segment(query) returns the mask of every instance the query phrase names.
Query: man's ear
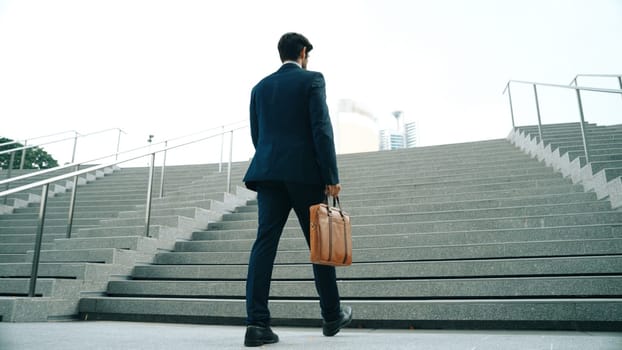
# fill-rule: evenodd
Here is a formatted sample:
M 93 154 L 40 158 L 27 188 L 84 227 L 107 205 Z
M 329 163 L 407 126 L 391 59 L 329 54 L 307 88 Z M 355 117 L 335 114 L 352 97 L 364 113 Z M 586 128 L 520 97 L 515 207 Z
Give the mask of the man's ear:
M 307 48 L 305 47 L 303 47 L 300 53 L 299 58 L 303 60 L 306 58 L 307 52 L 306 53 Z

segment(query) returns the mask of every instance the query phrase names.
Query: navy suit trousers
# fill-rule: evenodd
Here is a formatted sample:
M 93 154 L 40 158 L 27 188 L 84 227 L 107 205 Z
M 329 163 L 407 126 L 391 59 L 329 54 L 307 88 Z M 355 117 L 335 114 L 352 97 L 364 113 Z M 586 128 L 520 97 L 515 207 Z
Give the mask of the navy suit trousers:
M 324 200 L 324 186 L 318 185 L 299 184 L 280 182 L 258 182 L 257 187 L 258 215 L 258 226 L 257 237 L 252 249 L 249 262 L 246 289 L 247 325 L 270 325 L 270 314 L 268 306 L 269 293 L 273 267 L 281 234 L 292 207 L 296 213 L 306 241 L 309 247 L 310 218 L 309 207 Z M 336 272 L 333 266 L 313 265 L 315 284 L 320 300 L 321 313 L 324 320 L 329 321 L 336 320 L 339 316 L 340 302 L 336 278 Z

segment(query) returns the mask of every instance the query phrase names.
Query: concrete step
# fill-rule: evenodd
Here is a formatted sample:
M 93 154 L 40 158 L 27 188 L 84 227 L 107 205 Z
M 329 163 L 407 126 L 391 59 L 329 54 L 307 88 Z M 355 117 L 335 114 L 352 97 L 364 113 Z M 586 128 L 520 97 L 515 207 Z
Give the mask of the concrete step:
M 135 205 L 144 204 L 146 201 L 146 197 L 134 199 L 128 198 L 121 198 L 113 200 L 107 200 L 105 201 L 100 199 L 83 201 L 78 197 L 76 201 L 76 207 L 78 211 L 83 210 L 88 211 L 101 206 L 102 209 L 117 205 L 120 207 L 135 206 Z M 68 207 L 69 203 L 69 199 L 61 201 L 56 201 L 56 200 L 48 202 L 48 210 L 53 211 L 57 208 L 63 208 L 57 210 L 65 211 Z
M 152 203 L 154 207 L 167 207 L 171 205 L 176 205 L 176 203 L 183 203 L 187 204 L 193 201 L 208 201 L 212 200 L 219 201 L 225 203 L 234 199 L 232 195 L 222 192 L 209 192 L 207 193 L 200 191 L 199 192 L 187 193 L 170 194 L 163 198 L 154 199 Z M 144 202 L 138 208 L 144 207 Z
M 541 195 L 526 196 L 502 197 L 486 199 L 462 200 L 458 198 L 454 198 L 454 200 L 438 202 L 436 197 L 428 197 L 420 198 L 416 197 L 406 198 L 395 198 L 385 203 L 379 203 L 378 200 L 372 199 L 346 200 L 342 199 L 345 208 L 350 212 L 355 208 L 361 208 L 393 206 L 411 206 L 414 212 L 452 210 L 469 209 L 479 209 L 508 207 L 538 205 L 589 202 L 597 200 L 595 192 L 574 192 L 568 193 Z M 237 208 L 235 212 L 256 212 L 258 207 L 254 204 L 243 207 Z
M 622 168 L 622 160 L 617 160 L 613 161 L 591 161 L 589 165 L 590 165 L 592 173 L 595 174 L 600 171 L 607 168 Z
M 574 213 L 561 213 L 548 215 L 543 213 L 535 213 L 531 215 L 525 215 L 517 214 L 513 216 L 490 218 L 486 217 L 478 218 L 471 218 L 467 216 L 455 219 L 441 215 L 437 217 L 432 217 L 427 213 L 409 213 L 390 215 L 362 215 L 351 218 L 353 229 L 353 236 L 356 236 L 359 229 L 366 230 L 370 225 L 386 233 L 395 233 L 399 231 L 391 231 L 400 226 L 411 226 L 409 231 L 422 232 L 468 230 L 495 229 L 565 226 L 576 225 L 603 224 L 622 224 L 622 212 L 616 211 L 602 211 L 600 212 Z M 207 226 L 208 230 L 221 230 L 252 229 L 257 227 L 257 220 L 246 220 L 244 221 L 226 221 L 211 223 Z M 297 227 L 298 223 L 290 221 L 285 225 L 289 227 Z
M 606 168 L 602 170 L 605 172 L 606 179 L 607 181 L 611 181 L 622 176 L 622 167 L 619 167 L 615 168 Z
M 25 262 L 27 258 L 26 254 L 0 254 L 0 263 L 21 263 Z
M 7 219 L 0 221 L 2 228 L 0 229 L 8 228 L 28 226 L 35 224 L 36 225 L 38 218 L 34 219 Z M 86 218 L 74 217 L 73 222 L 75 225 L 84 226 L 91 226 L 98 225 L 100 221 L 100 218 Z M 45 222 L 46 225 L 57 226 L 66 225 L 68 220 L 67 217 L 61 218 L 46 217 Z
M 133 203 L 139 203 L 141 200 L 146 201 L 146 193 L 130 194 L 119 193 L 117 194 L 111 193 L 107 193 L 103 191 L 99 192 L 90 194 L 84 194 L 78 193 L 76 197 L 76 204 L 90 203 L 95 202 L 99 202 L 126 201 L 126 202 L 130 201 Z M 54 201 L 57 205 L 69 203 L 70 199 L 69 193 L 65 196 L 59 197 L 58 200 Z
M 95 263 L 116 264 L 128 266 L 132 266 L 139 262 L 148 263 L 152 261 L 151 255 L 134 251 L 114 248 L 101 248 L 97 249 L 65 250 L 42 250 L 40 256 L 40 262 L 65 262 L 69 263 L 82 262 Z M 26 261 L 32 261 L 33 252 L 29 251 L 26 255 Z
M 511 258 L 526 257 L 542 257 L 596 255 L 614 255 L 622 253 L 622 239 L 618 238 L 594 239 L 541 241 L 447 245 L 405 246 L 386 248 L 353 249 L 354 262 L 405 261 L 421 261 L 467 259 Z M 176 264 L 214 264 L 218 263 L 231 264 L 247 264 L 249 259 L 249 252 L 237 252 L 233 254 L 229 252 L 170 252 L 157 254 L 155 263 L 167 265 Z M 277 263 L 284 264 L 308 263 L 309 255 L 307 248 L 301 246 L 300 250 L 279 251 L 276 258 Z
M 162 248 L 169 249 L 173 249 L 174 241 L 167 241 L 141 236 L 128 236 L 126 237 L 108 237 L 86 238 L 56 239 L 54 243 L 54 248 L 60 250 L 78 250 L 87 249 L 110 248 L 114 248 L 153 253 Z
M 476 230 L 432 231 L 427 232 L 411 230 L 408 226 L 396 224 L 397 225 L 382 225 L 386 228 L 378 230 L 372 227 L 364 226 L 357 227 L 353 239 L 368 237 L 390 238 L 396 235 L 422 235 L 426 240 L 449 243 L 460 242 L 502 242 L 526 240 L 532 237 L 553 241 L 556 237 L 562 239 L 570 239 L 619 237 L 622 233 L 622 226 L 615 224 L 604 224 L 540 227 L 500 229 Z M 192 237 L 194 241 L 208 240 L 212 241 L 227 240 L 255 240 L 257 228 L 243 230 L 201 231 L 193 233 Z M 293 226 L 288 226 L 283 230 L 282 239 L 292 238 L 296 239 L 302 237 L 301 228 Z
M 509 181 L 505 178 L 498 178 L 493 181 L 478 183 L 474 183 L 455 181 L 425 183 L 421 183 L 414 181 L 409 184 L 398 186 L 403 191 L 407 191 L 415 195 L 419 193 L 445 193 L 449 192 L 486 191 L 509 189 L 520 187 L 529 187 L 533 188 L 554 186 L 561 185 L 571 185 L 570 180 L 559 177 L 554 178 L 549 178 L 529 180 L 525 180 Z M 373 190 L 395 190 L 396 186 L 384 185 L 373 186 Z M 362 187 L 351 189 L 352 193 L 359 193 L 364 192 L 366 188 Z
M 622 276 L 578 276 L 574 277 L 526 277 L 464 278 L 442 279 L 390 280 L 338 281 L 340 296 L 345 299 L 386 299 L 407 298 L 411 299 L 428 298 L 442 299 L 447 298 L 509 298 L 519 296 L 523 298 L 534 297 L 608 297 L 622 295 Z M 107 296 L 210 298 L 243 298 L 246 294 L 246 281 L 111 281 L 108 286 Z M 317 298 L 317 292 L 313 281 L 272 281 L 269 295 L 273 298 Z
M 550 144 L 551 150 L 555 150 L 559 149 L 560 155 L 570 152 L 576 152 L 584 154 L 584 146 L 582 142 L 579 144 L 566 144 L 568 145 L 558 143 L 554 144 Z M 612 149 L 618 149 L 622 148 L 622 142 L 616 143 L 607 142 L 605 143 L 590 143 L 589 147 L 591 151 L 601 152 L 602 151 Z
M 555 324 L 566 323 L 582 324 L 590 322 L 620 322 L 622 318 L 622 300 L 618 298 L 515 298 L 507 299 L 398 300 L 394 301 L 378 300 L 344 300 L 344 304 L 352 306 L 354 318 L 363 325 L 376 321 L 390 321 L 395 325 L 406 327 L 426 328 L 459 323 L 472 326 L 485 324 L 511 328 L 525 322 L 531 323 L 531 328 L 540 326 L 549 329 Z M 225 319 L 230 323 L 243 324 L 245 312 L 245 300 L 229 300 L 194 298 L 175 298 L 93 297 L 81 299 L 80 308 L 81 319 L 97 320 L 142 319 L 175 320 L 189 322 L 201 320 L 205 322 L 222 323 Z M 270 300 L 270 307 L 274 325 L 321 324 L 318 319 L 320 314 L 319 306 L 317 300 Z
M 214 211 L 205 209 L 198 207 L 184 207 L 172 206 L 168 208 L 159 207 L 157 208 L 152 208 L 151 213 L 152 217 L 177 216 L 181 216 L 198 219 L 201 219 L 209 221 L 215 221 L 220 219 L 222 215 Z M 134 219 L 139 218 L 144 220 L 144 211 L 135 210 L 135 211 L 120 212 L 117 219 Z
M 1 227 L 0 228 L 0 235 L 9 234 L 7 235 L 24 234 L 35 234 L 37 231 L 37 223 L 32 222 L 29 226 Z M 67 229 L 66 224 L 60 225 L 56 225 L 46 224 L 44 227 L 43 234 L 61 234 L 66 233 Z M 73 230 L 77 230 L 83 228 L 95 227 L 98 225 L 82 225 L 76 224 L 73 226 Z
M 70 297 L 68 296 L 78 297 L 81 289 L 84 283 L 83 281 L 73 280 L 65 279 L 67 280 L 41 278 L 37 280 L 35 292 L 35 296 L 57 297 L 61 296 Z M 0 295 L 27 296 L 29 289 L 29 279 L 21 278 L 12 278 L 10 279 L 2 279 L 2 283 L 0 283 Z M 99 285 L 105 289 L 106 286 L 100 282 Z
M 392 222 L 406 222 L 400 218 L 408 215 L 407 221 L 419 221 L 415 218 L 419 216 L 429 221 L 436 220 L 453 220 L 483 218 L 491 218 L 525 216 L 531 216 L 541 214 L 546 214 L 550 215 L 567 213 L 588 212 L 611 211 L 611 207 L 609 203 L 601 201 L 593 201 L 589 202 L 568 203 L 492 208 L 481 208 L 471 209 L 467 207 L 461 209 L 447 210 L 439 209 L 426 211 L 421 205 L 406 204 L 398 205 L 391 205 L 371 207 L 345 207 L 344 210 L 350 214 L 353 218 L 363 218 L 362 224 L 367 223 L 367 217 L 378 216 L 378 223 L 386 223 L 380 216 L 389 216 Z M 257 220 L 257 212 L 245 212 L 243 213 L 232 213 L 223 215 L 223 222 L 233 222 L 240 221 Z M 290 218 L 297 218 L 293 210 L 290 214 Z
M 80 210 L 74 210 L 74 219 L 89 219 L 108 218 L 116 216 L 122 208 L 118 208 L 118 210 L 104 210 L 93 207 L 91 211 L 85 211 L 84 208 L 79 208 Z M 38 220 L 38 212 L 32 212 L 27 212 L 15 213 L 8 215 L 0 215 L 0 224 L 3 224 L 5 220 Z M 68 207 L 64 210 L 50 211 L 46 210 L 46 220 L 51 219 L 60 219 L 64 217 L 65 221 L 68 217 Z M 135 208 L 132 206 L 128 206 L 125 210 L 129 210 Z
M 29 243 L 3 243 L 0 247 L 0 254 L 25 254 L 29 250 L 33 250 L 34 243 L 33 242 Z M 42 249 L 51 249 L 55 246 L 51 243 L 42 243 Z
M 573 227 L 549 229 L 533 229 L 486 231 L 452 232 L 411 233 L 373 235 L 360 235 L 355 237 L 353 244 L 357 249 L 380 248 L 389 248 L 403 246 L 446 245 L 494 243 L 564 240 L 622 238 L 622 230 L 613 230 L 612 226 L 590 227 L 573 226 Z M 248 232 L 246 239 L 237 239 L 233 237 L 208 240 L 178 241 L 175 246 L 175 252 L 242 252 L 249 251 L 254 241 L 255 232 Z M 284 251 L 302 249 L 307 246 L 300 229 L 298 232 L 285 232 L 280 240 L 279 249 Z M 200 236 L 196 232 L 194 237 Z
M 353 200 L 368 199 L 386 200 L 396 198 L 409 198 L 422 199 L 426 202 L 435 201 L 470 200 L 520 196 L 583 192 L 583 185 L 571 185 L 565 182 L 553 181 L 555 182 L 544 183 L 524 182 L 483 185 L 457 187 L 449 188 L 451 187 L 434 186 L 427 189 L 414 187 L 409 189 L 405 188 L 404 189 L 388 186 L 376 186 L 368 188 L 366 192 L 364 188 L 358 188 L 352 189 L 348 187 L 347 183 L 343 183 L 343 188 L 340 197 L 343 201 Z M 424 199 L 432 197 L 431 200 Z
M 391 178 L 390 174 L 386 176 L 387 180 L 396 187 L 406 188 L 413 186 L 424 188 L 431 186 L 447 186 L 458 187 L 487 184 L 505 183 L 522 182 L 522 183 L 530 181 L 536 182 L 549 181 L 553 183 L 564 183 L 565 181 L 560 174 L 536 175 L 527 174 L 526 175 L 491 176 L 487 174 L 476 174 L 472 176 L 462 176 L 458 175 L 442 177 L 437 176 L 425 177 L 419 177 L 411 175 L 399 175 L 395 173 Z M 346 183 L 349 187 L 360 188 L 364 188 L 374 183 L 385 183 L 384 179 L 379 176 L 374 176 L 375 181 L 369 178 L 357 178 Z
M 622 270 L 622 256 L 614 255 L 612 256 L 594 256 L 503 259 L 477 260 L 455 260 L 416 262 L 389 262 L 357 263 L 345 268 L 341 268 L 337 271 L 339 280 L 361 280 L 377 278 L 393 279 L 446 278 L 482 277 L 491 276 L 501 277 L 508 276 L 542 276 L 597 275 L 620 274 Z M 247 265 L 226 265 L 154 265 L 136 266 L 132 274 L 132 280 L 245 280 L 247 276 Z M 308 264 L 278 264 L 274 266 L 273 280 L 309 280 L 313 279 L 312 267 Z
M 456 201 L 483 200 L 488 199 L 511 198 L 521 198 L 535 196 L 559 195 L 584 193 L 582 185 L 570 185 L 565 184 L 554 186 L 550 186 L 537 188 L 521 187 L 505 189 L 478 190 L 471 188 L 463 188 L 458 191 L 450 192 L 428 191 L 415 193 L 404 191 L 400 191 L 398 188 L 381 190 L 376 188 L 369 188 L 369 192 L 365 193 L 351 193 L 344 183 L 344 188 L 340 194 L 341 201 L 346 205 L 351 201 L 367 201 L 372 200 L 376 203 L 382 202 L 389 203 L 393 201 L 410 200 L 411 203 L 438 203 Z
M 113 264 L 83 263 L 40 263 L 38 270 L 38 276 L 41 278 L 57 278 L 83 280 L 87 280 L 104 281 L 114 275 L 130 275 L 132 271 L 133 267 L 129 266 Z M 23 262 L 21 263 L 6 263 L 0 264 L 0 278 L 30 278 L 31 272 L 32 262 Z
M 196 218 L 192 218 L 178 215 L 156 216 L 152 216 L 150 222 L 153 225 L 167 226 L 179 229 L 180 230 L 191 230 L 189 231 L 206 228 L 209 222 L 208 213 L 204 216 L 200 216 Z M 145 219 L 136 217 L 137 218 L 117 218 L 101 220 L 101 225 L 107 227 L 118 227 L 139 226 L 145 224 Z
M 390 166 L 386 164 L 379 163 L 376 168 L 368 170 L 367 166 L 362 166 L 355 168 L 349 168 L 339 167 L 339 173 L 350 180 L 366 179 L 370 182 L 379 177 L 387 177 L 394 176 L 415 178 L 426 177 L 436 177 L 441 178 L 448 177 L 452 178 L 461 177 L 473 177 L 486 176 L 493 177 L 523 175 L 532 175 L 555 176 L 556 174 L 552 169 L 544 168 L 533 159 L 530 158 L 527 163 L 522 162 L 520 167 L 500 167 L 493 164 L 487 165 L 477 164 L 478 166 L 471 165 L 458 167 L 448 167 L 440 169 L 431 169 L 427 166 L 416 166 L 409 163 L 403 163 Z
M 215 212 L 228 212 L 235 209 L 237 207 L 231 204 L 227 199 L 228 203 L 223 202 L 218 200 L 209 199 L 205 200 L 169 201 L 164 201 L 152 204 L 152 212 L 163 211 L 167 211 L 172 209 L 179 208 L 193 207 L 208 210 Z M 137 206 L 134 211 L 138 210 L 138 212 L 144 212 L 144 206 Z
M 501 164 L 505 168 L 533 167 L 536 161 L 527 156 L 523 155 L 518 159 L 509 161 L 505 159 L 489 159 L 491 155 L 486 155 L 486 160 L 457 163 L 453 161 L 442 163 L 430 161 L 418 163 L 408 162 L 402 159 L 402 163 L 390 164 L 384 163 L 366 163 L 352 168 L 340 166 L 339 170 L 341 175 L 350 176 L 356 175 L 363 176 L 368 176 L 379 173 L 381 174 L 395 171 L 420 175 L 430 174 L 432 172 L 438 172 L 440 176 L 454 173 L 480 171 L 485 173 L 485 170 L 494 168 L 499 169 Z
M 622 148 L 594 149 L 590 147 L 590 159 L 595 161 L 618 160 L 622 159 L 620 156 L 622 153 Z M 570 160 L 574 159 L 581 156 L 585 156 L 585 153 L 583 149 L 577 150 L 565 152 L 568 154 Z
M 27 243 L 32 245 L 35 241 L 36 236 L 33 232 L 33 234 L 0 234 L 0 244 L 9 243 Z M 42 237 L 42 243 L 52 243 L 56 239 L 60 238 L 64 238 L 67 236 L 64 234 L 44 234 Z
M 134 226 L 104 227 L 96 227 L 77 230 L 72 236 L 74 238 L 105 237 L 145 236 L 146 234 L 146 228 L 144 224 L 140 225 Z M 178 229 L 166 226 L 156 225 L 151 225 L 149 232 L 150 236 L 155 238 L 168 240 L 175 239 L 176 235 L 180 233 Z

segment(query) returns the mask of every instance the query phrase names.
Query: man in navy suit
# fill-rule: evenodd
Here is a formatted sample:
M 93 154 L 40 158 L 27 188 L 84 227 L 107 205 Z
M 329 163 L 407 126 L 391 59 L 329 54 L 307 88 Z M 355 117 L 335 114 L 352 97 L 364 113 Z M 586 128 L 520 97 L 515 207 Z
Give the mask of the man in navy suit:
M 258 213 L 258 226 L 257 237 L 251 252 L 246 286 L 247 328 L 245 339 L 245 346 L 257 346 L 278 342 L 278 336 L 270 329 L 270 313 L 268 307 L 269 292 L 273 266 L 281 234 L 292 207 L 296 214 L 308 245 L 309 241 L 310 220 L 309 207 L 323 201 L 326 194 L 337 196 L 341 189 L 339 181 L 332 127 L 326 102 L 324 77 L 321 73 L 306 70 L 309 54 L 313 47 L 303 35 L 296 33 L 286 33 L 279 39 L 278 50 L 283 64 L 279 70 L 260 81 L 252 90 L 250 106 L 250 124 L 255 153 L 244 179 L 247 188 L 257 191 Z M 351 307 L 341 307 L 336 280 L 335 268 L 331 266 L 313 265 L 315 285 L 319 295 L 324 336 L 333 336 L 352 319 Z

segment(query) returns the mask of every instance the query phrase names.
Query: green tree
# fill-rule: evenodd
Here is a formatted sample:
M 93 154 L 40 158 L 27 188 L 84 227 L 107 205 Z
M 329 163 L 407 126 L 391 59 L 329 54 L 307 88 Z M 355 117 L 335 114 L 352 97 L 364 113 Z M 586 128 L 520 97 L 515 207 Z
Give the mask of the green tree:
M 49 154 L 39 147 L 34 147 L 26 150 L 26 154 L 24 164 L 24 169 L 45 169 L 58 166 L 58 162 Z M 10 160 L 10 153 L 0 154 L 0 168 L 4 169 L 8 169 Z M 19 169 L 21 161 L 22 151 L 16 151 L 13 163 L 13 169 Z M 2 152 L 11 149 L 23 147 L 23 144 L 19 143 L 14 143 L 10 145 L 0 146 L 0 152 Z M 14 141 L 4 137 L 0 137 L 0 144 L 11 142 Z

